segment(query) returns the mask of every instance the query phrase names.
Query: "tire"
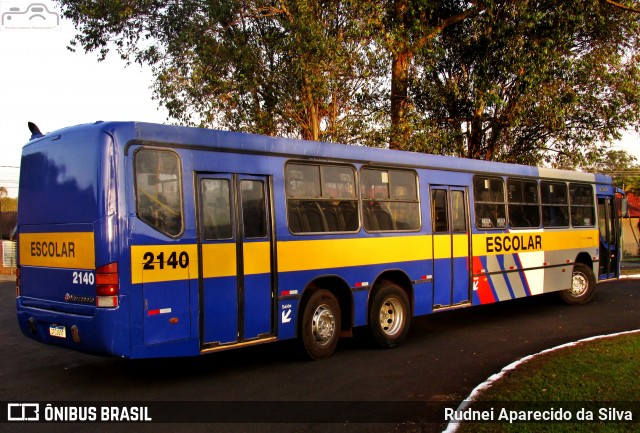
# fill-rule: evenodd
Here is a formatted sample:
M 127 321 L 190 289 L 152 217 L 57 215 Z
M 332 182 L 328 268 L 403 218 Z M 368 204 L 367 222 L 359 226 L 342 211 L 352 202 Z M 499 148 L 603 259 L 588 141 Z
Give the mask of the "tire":
M 581 263 L 575 263 L 572 274 L 571 288 L 559 292 L 560 298 L 566 303 L 570 305 L 579 305 L 587 303 L 592 299 L 595 293 L 595 289 L 596 283 L 595 276 L 591 268 Z
M 328 358 L 333 354 L 337 346 L 341 329 L 341 317 L 339 303 L 333 294 L 327 290 L 321 289 L 312 293 L 304 305 L 302 319 L 300 323 L 300 339 L 304 350 L 307 356 L 312 360 L 316 360 Z
M 369 327 L 371 335 L 378 346 L 386 349 L 396 347 L 405 340 L 409 330 L 411 316 L 410 305 L 406 294 L 398 285 L 391 283 L 385 283 L 375 294 L 370 304 L 369 315 Z

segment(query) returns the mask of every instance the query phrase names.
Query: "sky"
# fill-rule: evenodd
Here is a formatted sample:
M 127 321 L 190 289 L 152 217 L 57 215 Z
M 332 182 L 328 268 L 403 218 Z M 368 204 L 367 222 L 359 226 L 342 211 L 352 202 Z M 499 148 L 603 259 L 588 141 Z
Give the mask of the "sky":
M 13 1 L 0 1 L 0 186 L 7 187 L 10 198 L 18 195 L 18 177 L 21 151 L 31 135 L 26 122 L 34 122 L 43 133 L 82 123 L 92 123 L 99 120 L 130 120 L 161 123 L 167 123 L 167 112 L 152 100 L 153 77 L 149 69 L 133 64 L 127 67 L 115 52 L 110 54 L 104 62 L 98 62 L 96 53 L 85 54 L 81 49 L 74 53 L 66 49 L 75 32 L 72 22 L 60 18 L 59 26 L 56 19 L 60 15 L 53 2 L 45 0 L 17 0 Z M 43 13 L 45 20 L 35 16 L 40 14 L 31 11 L 8 18 L 14 7 L 26 12 L 28 5 L 43 4 L 54 14 Z M 33 16 L 29 23 L 27 15 Z
M 66 49 L 75 33 L 72 23 L 62 18 L 55 4 L 49 0 L 20 0 L 0 1 L 0 186 L 7 187 L 10 198 L 18 195 L 18 179 L 21 150 L 31 136 L 26 123 L 30 121 L 37 124 L 43 133 L 82 123 L 92 123 L 98 120 L 124 120 L 167 123 L 167 111 L 152 99 L 151 87 L 153 79 L 150 69 L 134 64 L 128 66 L 115 52 L 110 53 L 105 61 L 99 62 L 96 53 L 85 54 L 81 49 L 74 53 Z M 623 149 L 635 156 L 640 164 L 640 136 L 631 131 L 613 147 Z M 39 5 L 44 5 L 46 9 L 38 9 Z

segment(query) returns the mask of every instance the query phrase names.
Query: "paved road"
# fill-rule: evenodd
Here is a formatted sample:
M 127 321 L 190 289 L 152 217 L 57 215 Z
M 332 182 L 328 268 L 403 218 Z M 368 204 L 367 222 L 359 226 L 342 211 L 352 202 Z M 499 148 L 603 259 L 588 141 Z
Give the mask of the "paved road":
M 0 282 L 0 401 L 167 401 L 172 402 L 241 401 L 221 408 L 232 422 L 257 414 L 259 420 L 270 419 L 271 423 L 167 424 L 74 424 L 73 432 L 101 432 L 142 431 L 165 432 L 185 431 L 246 432 L 429 432 L 442 430 L 440 405 L 454 407 L 481 381 L 516 359 L 552 346 L 590 336 L 640 328 L 640 281 L 628 279 L 600 284 L 594 302 L 580 307 L 565 306 L 549 295 L 439 314 L 415 319 L 407 343 L 394 350 L 374 350 L 359 339 L 344 340 L 332 359 L 318 362 L 299 361 L 291 344 L 280 343 L 186 359 L 130 361 L 96 357 L 38 344 L 20 335 L 15 319 L 14 285 Z M 0 430 L 22 432 L 39 431 L 58 432 L 63 426 L 47 424 L 3 424 Z M 405 424 L 391 415 L 404 407 L 411 422 Z M 282 408 L 295 416 L 296 423 L 283 423 Z M 337 421 L 342 410 L 351 423 L 331 423 L 310 421 Z M 376 418 L 377 423 L 360 423 L 364 417 Z

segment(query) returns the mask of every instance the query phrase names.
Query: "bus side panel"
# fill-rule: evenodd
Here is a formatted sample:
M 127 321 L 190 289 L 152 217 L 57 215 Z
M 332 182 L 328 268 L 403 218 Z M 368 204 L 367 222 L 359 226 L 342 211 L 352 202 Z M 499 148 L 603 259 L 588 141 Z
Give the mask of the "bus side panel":
M 176 281 L 142 284 L 143 297 L 145 302 L 144 311 L 144 345 L 162 343 L 190 338 L 191 334 L 190 300 L 189 279 Z
M 189 242 L 189 230 L 185 230 L 184 239 L 167 241 L 166 237 L 140 221 L 134 216 L 130 220 L 131 239 L 128 290 L 131 300 L 132 357 L 177 356 L 195 355 L 199 353 L 198 328 L 198 252 L 196 242 Z
M 400 271 L 406 274 L 413 283 L 413 293 L 411 293 L 415 315 L 428 314 L 432 312 L 432 304 L 433 286 L 429 277 L 432 265 L 430 260 L 416 260 L 418 261 L 373 264 L 338 268 L 332 267 L 313 269 L 307 269 L 296 271 L 289 266 L 286 272 L 280 272 L 278 277 L 279 285 L 280 304 L 290 304 L 293 308 L 302 296 L 305 289 L 315 280 L 329 276 L 335 276 L 345 280 L 351 289 L 353 300 L 353 326 L 362 326 L 368 324 L 368 303 L 370 299 L 370 291 L 375 281 L 384 273 L 390 271 Z M 292 323 L 280 321 L 278 335 L 281 340 L 295 335 Z M 284 298 L 291 293 L 295 293 L 296 299 Z M 280 254 L 280 261 L 285 260 Z M 429 255 L 429 251 L 425 251 L 425 255 Z M 302 262 L 297 265 L 303 267 Z M 295 314 L 296 308 L 292 309 Z
M 202 284 L 205 286 L 201 308 L 206 312 L 203 327 L 203 339 L 204 343 L 218 343 L 222 344 L 236 342 L 238 338 L 238 323 L 237 278 L 234 274 L 233 276 L 210 278 Z

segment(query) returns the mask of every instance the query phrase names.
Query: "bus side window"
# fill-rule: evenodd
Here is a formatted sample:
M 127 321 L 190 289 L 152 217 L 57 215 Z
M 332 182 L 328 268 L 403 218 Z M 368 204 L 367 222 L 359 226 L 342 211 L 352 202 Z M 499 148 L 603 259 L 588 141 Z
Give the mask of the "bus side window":
M 540 184 L 541 188 L 542 210 L 542 217 L 544 226 L 549 227 L 569 227 L 569 215 L 567 191 L 567 184 L 563 182 L 558 182 L 542 181 Z
M 595 226 L 595 209 L 593 187 L 587 184 L 572 184 L 570 186 L 571 225 L 575 227 L 591 226 Z
M 293 234 L 355 232 L 359 229 L 359 222 L 357 210 L 357 203 L 355 170 L 350 166 L 301 163 L 287 163 L 285 170 L 288 226 Z
M 508 206 L 510 226 L 516 228 L 538 228 L 540 225 L 540 212 L 538 186 L 536 181 L 526 180 L 509 179 L 507 182 L 508 200 L 509 204 Z
M 504 180 L 501 178 L 493 177 L 475 176 L 474 181 L 475 219 L 476 225 L 479 229 L 496 228 L 506 228 L 506 207 L 504 191 Z
M 135 154 L 136 204 L 136 211 L 138 218 L 164 234 L 174 237 L 179 235 L 183 229 L 181 176 L 179 155 L 169 151 L 142 148 Z
M 392 170 L 369 168 L 363 168 L 361 172 L 362 176 L 361 183 L 362 207 L 364 218 L 364 226 L 367 231 L 415 231 L 420 229 L 421 223 L 420 219 L 419 200 L 417 190 L 417 173 L 407 170 Z

